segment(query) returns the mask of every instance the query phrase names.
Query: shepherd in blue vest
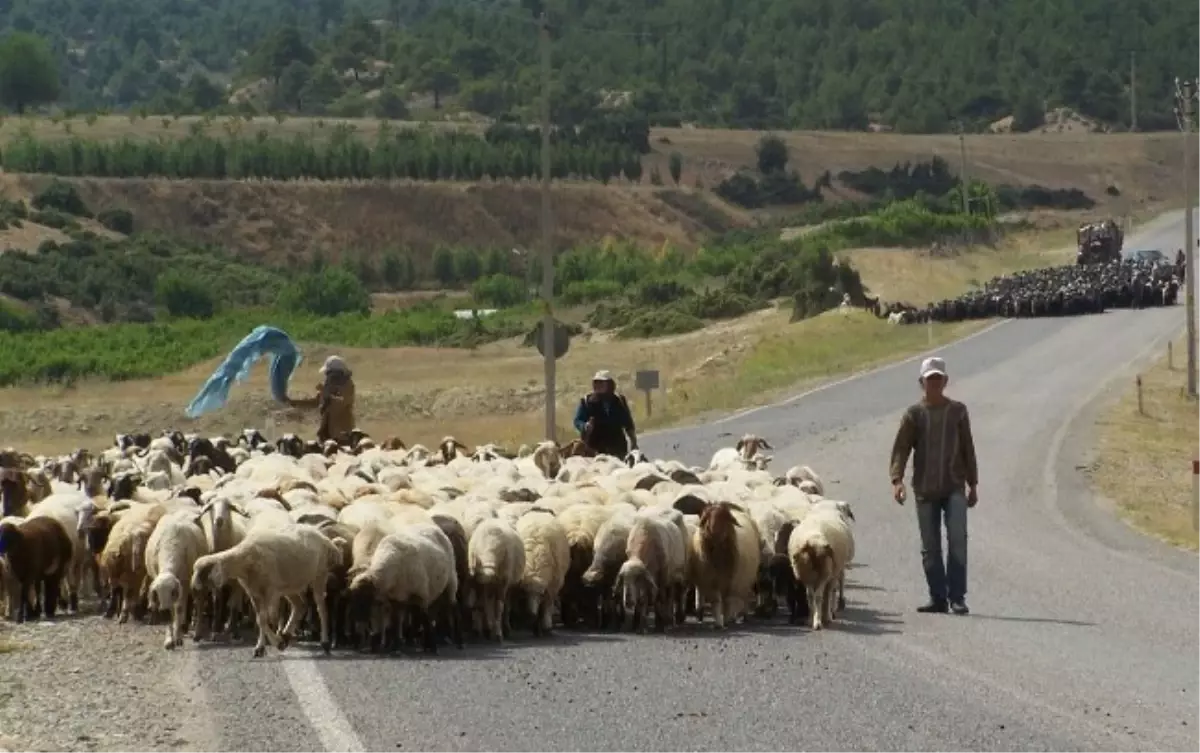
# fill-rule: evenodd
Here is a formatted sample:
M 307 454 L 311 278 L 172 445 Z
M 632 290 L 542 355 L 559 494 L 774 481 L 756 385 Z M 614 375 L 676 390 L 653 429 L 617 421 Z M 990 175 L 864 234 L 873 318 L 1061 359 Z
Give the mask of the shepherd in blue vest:
M 637 449 L 637 437 L 632 412 L 624 396 L 616 392 L 615 381 L 609 371 L 599 371 L 593 376 L 592 392 L 581 400 L 574 419 L 574 425 L 586 446 L 593 451 L 624 459 L 631 449 Z

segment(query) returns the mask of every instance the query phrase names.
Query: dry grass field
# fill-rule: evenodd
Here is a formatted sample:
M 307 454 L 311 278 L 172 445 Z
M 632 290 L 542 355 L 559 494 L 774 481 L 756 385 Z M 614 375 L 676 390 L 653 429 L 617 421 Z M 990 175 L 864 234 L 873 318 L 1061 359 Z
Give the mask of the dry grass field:
M 539 242 L 537 185 L 496 182 L 475 184 L 394 182 L 324 183 L 229 182 L 78 179 L 81 192 L 94 210 L 120 206 L 134 210 L 139 227 L 162 230 L 228 246 L 242 253 L 283 261 L 307 257 L 319 248 L 328 258 L 351 252 L 378 253 L 395 246 L 425 252 L 442 245 L 529 247 Z M 750 224 L 753 216 L 716 198 L 709 190 L 735 169 L 753 166 L 760 133 L 750 131 L 653 128 L 642 184 L 562 183 L 553 188 L 554 243 L 562 247 L 610 236 L 656 246 L 666 243 L 692 248 L 708 233 Z M 968 175 L 995 183 L 1038 184 L 1053 188 L 1079 188 L 1100 204 L 1090 215 L 1122 215 L 1178 204 L 1183 190 L 1178 170 L 1179 139 L 1173 134 L 1101 134 L 1061 133 L 967 135 L 964 140 Z M 810 185 L 822 173 L 923 161 L 937 154 L 959 169 L 961 152 L 957 135 L 914 136 L 879 133 L 781 132 L 791 151 L 791 164 Z M 197 118 L 170 119 L 102 116 L 89 125 L 83 118 L 64 120 L 6 118 L 0 122 L 0 145 L 27 129 L 43 138 L 180 138 Z M 263 117 L 240 123 L 241 133 L 326 134 L 338 123 L 351 124 L 362 138 L 373 139 L 382 121 Z M 3 194 L 12 198 L 27 196 L 50 179 L 40 176 L 4 176 Z M 668 160 L 674 150 L 684 157 L 680 186 L 650 186 L 650 167 L 670 183 Z M 24 248 L 20 240 L 0 235 L 0 248 Z M 228 118 L 215 119 L 209 132 L 223 135 Z M 434 123 L 432 128 L 480 128 L 468 124 Z M 835 183 L 831 198 L 851 195 Z M 416 123 L 391 122 L 393 127 L 417 127 Z
M 573 407 L 597 368 L 612 369 L 624 389 L 631 390 L 634 370 L 657 367 L 664 389 L 654 395 L 653 416 L 647 421 L 641 396 L 631 394 L 644 429 L 684 422 L 709 413 L 769 402 L 783 391 L 926 350 L 929 333 L 925 326 L 893 326 L 861 313 L 832 312 L 812 320 L 790 324 L 788 307 L 765 310 L 694 333 L 648 340 L 621 341 L 604 332 L 588 332 L 575 339 L 558 368 L 558 421 L 563 437 L 569 436 Z M 542 360 L 536 351 L 509 340 L 470 350 L 419 348 L 341 350 L 356 372 L 359 426 L 377 436 L 399 436 L 407 442 L 435 443 L 447 432 L 466 442 L 527 442 L 542 435 Z M 254 426 L 313 434 L 316 418 L 272 405 L 261 365 L 248 383 L 236 387 L 226 410 L 192 423 L 183 417 L 183 409 L 216 364 L 216 360 L 159 380 L 122 383 L 82 383 L 72 388 L 14 388 L 0 391 L 0 435 L 10 444 L 38 452 L 107 444 L 117 431 L 156 430 L 170 426 L 224 432 Z M 939 291 L 951 293 L 1003 271 L 1062 262 L 1069 250 L 1040 247 L 1046 236 L 1013 237 L 996 249 L 978 249 L 931 261 L 919 252 L 867 249 L 848 252 L 872 289 L 887 290 L 894 298 L 918 300 L 932 274 Z M 303 343 L 305 359 L 292 383 L 295 394 L 307 394 L 317 383 L 316 367 L 333 350 L 315 343 Z M 988 325 L 985 321 L 933 326 L 934 343 L 945 343 Z
M 1186 339 L 1182 337 L 1173 342 L 1174 368 L 1168 368 L 1167 356 L 1142 371 L 1144 413 L 1138 413 L 1136 387 L 1132 384 L 1098 421 L 1096 441 L 1098 452 L 1092 477 L 1097 490 L 1116 505 L 1125 519 L 1134 526 L 1175 545 L 1196 550 L 1200 543 L 1192 527 L 1190 505 L 1193 495 L 1191 466 L 1200 443 L 1200 425 L 1197 420 L 1197 404 L 1185 396 Z

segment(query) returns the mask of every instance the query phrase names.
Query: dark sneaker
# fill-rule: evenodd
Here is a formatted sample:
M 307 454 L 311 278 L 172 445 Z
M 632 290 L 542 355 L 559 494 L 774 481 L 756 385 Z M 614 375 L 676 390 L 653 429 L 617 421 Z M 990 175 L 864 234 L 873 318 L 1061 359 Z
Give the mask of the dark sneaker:
M 964 600 L 955 600 L 950 602 L 950 608 L 953 613 L 957 615 L 967 615 L 970 611 Z
M 922 606 L 918 607 L 916 611 L 920 613 L 946 613 L 948 610 L 948 606 L 946 602 L 938 601 L 932 601 Z

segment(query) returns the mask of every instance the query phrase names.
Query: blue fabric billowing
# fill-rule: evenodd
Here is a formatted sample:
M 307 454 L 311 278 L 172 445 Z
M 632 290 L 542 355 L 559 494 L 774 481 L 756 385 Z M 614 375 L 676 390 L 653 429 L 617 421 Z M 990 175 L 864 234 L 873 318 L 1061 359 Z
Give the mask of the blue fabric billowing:
M 302 358 L 296 345 L 284 331 L 267 325 L 262 325 L 256 328 L 237 345 L 209 378 L 187 408 L 186 413 L 192 419 L 225 406 L 232 384 L 245 380 L 256 362 L 265 355 L 271 355 L 269 380 L 273 398 L 279 402 L 287 402 L 287 384 Z

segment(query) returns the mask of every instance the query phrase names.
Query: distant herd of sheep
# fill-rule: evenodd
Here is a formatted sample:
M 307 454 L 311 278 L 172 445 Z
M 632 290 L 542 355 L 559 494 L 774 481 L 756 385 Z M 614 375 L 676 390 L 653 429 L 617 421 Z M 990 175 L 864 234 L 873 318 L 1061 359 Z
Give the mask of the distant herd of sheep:
M 709 613 L 717 630 L 749 616 L 770 617 L 784 600 L 792 623 L 806 621 L 817 631 L 845 609 L 844 574 L 854 555 L 854 515 L 848 502 L 825 499 L 822 479 L 805 465 L 776 477 L 767 471 L 769 442 L 752 434 L 715 453 L 707 469 L 647 458 L 637 449 L 626 458 L 589 456 L 577 442 L 561 446 L 547 441 L 511 454 L 490 443 L 471 450 L 449 436 L 434 450 L 393 439 L 378 444 L 358 430 L 340 444 L 307 442 L 290 433 L 271 443 L 253 428 L 233 438 L 186 435 L 118 435 L 113 446 L 95 455 L 84 449 L 62 457 L 34 457 L 12 449 L 0 451 L 3 517 L 0 521 L 0 579 L 8 620 L 52 619 L 62 606 L 77 611 L 86 585 L 108 618 L 154 622 L 166 618 L 164 648 L 178 648 L 189 631 L 194 641 L 238 638 L 251 619 L 258 629 L 255 657 L 299 639 L 317 640 L 326 654 L 334 648 L 389 650 L 419 643 L 428 653 L 449 642 L 462 649 L 465 637 L 503 641 L 515 627 L 541 636 L 555 627 L 664 631 Z

